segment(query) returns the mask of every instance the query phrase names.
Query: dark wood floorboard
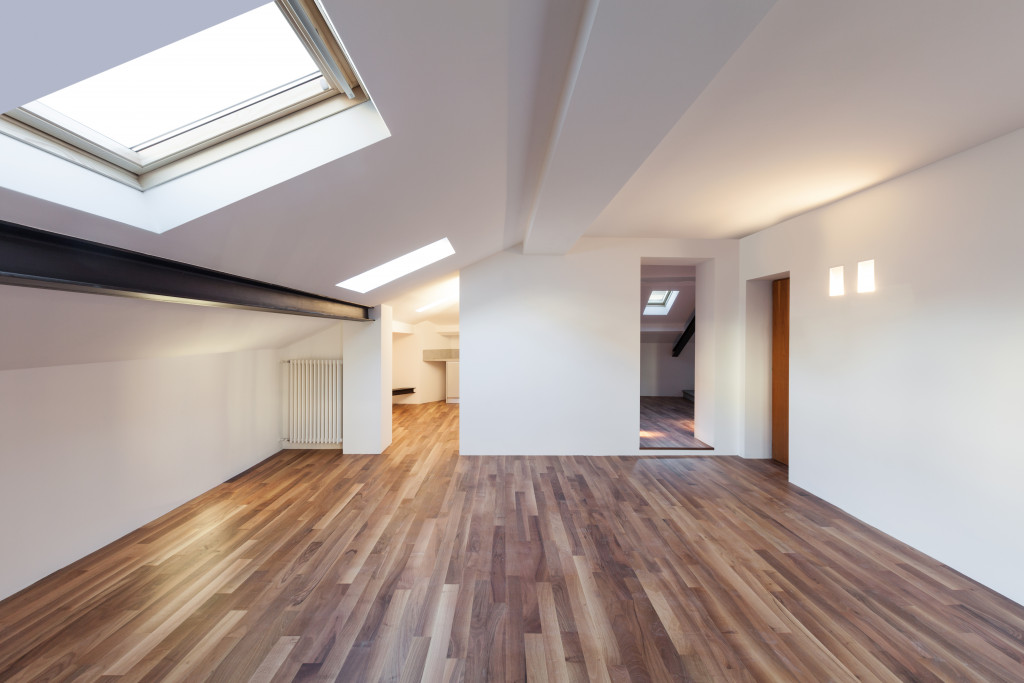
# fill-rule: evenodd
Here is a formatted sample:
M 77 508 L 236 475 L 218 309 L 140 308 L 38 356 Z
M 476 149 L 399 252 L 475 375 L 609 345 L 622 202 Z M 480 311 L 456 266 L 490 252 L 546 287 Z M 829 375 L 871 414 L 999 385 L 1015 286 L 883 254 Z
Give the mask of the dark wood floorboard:
M 345 455 L 332 451 L 286 451 L 0 604 L 0 681 L 858 681 L 1024 681 L 1024 609 L 787 483 L 785 470 L 769 462 L 726 457 L 458 457 L 458 405 L 395 406 L 395 444 L 382 456 Z
M 641 396 L 640 401 L 640 448 L 653 450 L 666 449 L 690 449 L 711 450 L 711 446 L 695 438 L 694 433 L 694 404 L 691 399 L 683 397 Z

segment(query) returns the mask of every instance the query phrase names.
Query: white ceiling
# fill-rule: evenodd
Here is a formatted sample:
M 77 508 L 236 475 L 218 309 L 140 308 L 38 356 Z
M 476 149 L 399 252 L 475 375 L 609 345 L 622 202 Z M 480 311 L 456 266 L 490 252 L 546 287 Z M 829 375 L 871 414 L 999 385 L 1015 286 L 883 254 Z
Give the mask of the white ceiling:
M 677 236 L 725 238 L 742 236 L 1000 136 L 1024 125 L 1024 89 L 1019 86 L 1024 63 L 1024 3 L 1019 0 L 872 0 L 852 2 L 821 2 L 817 0 L 780 0 L 592 225 L 589 235 Z
M 435 281 L 416 288 L 386 303 L 391 306 L 394 320 L 413 325 L 426 321 L 445 326 L 457 325 L 459 321 L 459 278 L 457 274 L 443 277 Z M 443 302 L 421 312 L 417 309 L 436 303 Z
M 471 0 L 325 0 L 325 5 L 388 127 L 392 137 L 160 235 L 0 190 L 0 218 L 373 306 L 394 301 L 528 237 L 534 251 L 566 251 L 580 235 L 731 237 L 744 235 L 1024 125 L 1024 91 L 1018 84 L 1024 61 L 1024 3 L 1019 0 L 863 0 L 852 2 L 765 0 L 731 3 L 711 0 L 642 4 L 625 0 L 526 0 L 483 2 Z M 150 2 L 57 0 L 6 6 L 0 28 L 0 59 L 8 66 L 0 83 L 0 111 L 11 108 L 258 5 L 260 0 Z M 334 283 L 444 236 L 448 236 L 458 253 L 418 273 L 364 295 L 339 290 Z M 48 36 L 47 50 L 37 46 L 40 34 Z

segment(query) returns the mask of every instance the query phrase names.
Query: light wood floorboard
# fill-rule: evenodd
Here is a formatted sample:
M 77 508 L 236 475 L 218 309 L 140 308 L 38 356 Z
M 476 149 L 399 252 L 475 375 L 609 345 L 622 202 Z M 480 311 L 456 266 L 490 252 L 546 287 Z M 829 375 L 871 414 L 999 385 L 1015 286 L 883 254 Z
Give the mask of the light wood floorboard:
M 396 406 L 394 445 L 381 457 L 318 451 L 286 451 L 82 560 L 0 603 L 0 681 L 203 681 L 1024 681 L 1024 609 L 866 525 L 786 482 L 785 470 L 768 462 L 725 457 L 458 457 L 458 405 Z

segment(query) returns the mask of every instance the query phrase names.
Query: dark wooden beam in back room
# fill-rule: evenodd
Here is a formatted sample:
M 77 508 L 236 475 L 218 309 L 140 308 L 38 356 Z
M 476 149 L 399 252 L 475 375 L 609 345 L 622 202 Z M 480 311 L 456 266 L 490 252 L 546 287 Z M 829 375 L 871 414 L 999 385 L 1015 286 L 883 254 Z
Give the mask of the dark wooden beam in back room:
M 677 340 L 673 348 L 672 353 L 672 357 L 678 357 L 687 344 L 694 335 L 695 331 L 695 311 L 693 312 L 684 331 Z
M 368 307 L 221 272 L 8 222 L 0 220 L 0 284 L 129 297 L 196 305 L 233 308 L 346 320 L 366 321 L 371 320 Z

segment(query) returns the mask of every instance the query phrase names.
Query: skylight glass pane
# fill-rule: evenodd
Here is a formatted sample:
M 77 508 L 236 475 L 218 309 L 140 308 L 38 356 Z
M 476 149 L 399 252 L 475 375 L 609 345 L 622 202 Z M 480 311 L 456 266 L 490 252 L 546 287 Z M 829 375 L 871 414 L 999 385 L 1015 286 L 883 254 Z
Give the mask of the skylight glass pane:
M 454 249 L 447 238 L 442 239 L 413 251 L 337 284 L 340 287 L 362 293 L 367 292 L 410 273 L 434 263 L 455 253 Z
M 306 79 L 319 73 L 319 69 L 276 6 L 271 3 L 42 98 L 39 102 L 127 147 L 132 148 L 296 81 Z
M 669 292 L 665 290 L 656 290 L 651 292 L 648 302 L 649 305 L 663 305 L 668 297 Z
M 664 292 L 665 296 L 660 303 L 653 300 L 653 294 L 656 293 L 660 294 L 662 292 L 654 292 L 648 302 L 643 311 L 643 315 L 656 315 L 661 316 L 668 315 L 679 293 L 678 289 Z

